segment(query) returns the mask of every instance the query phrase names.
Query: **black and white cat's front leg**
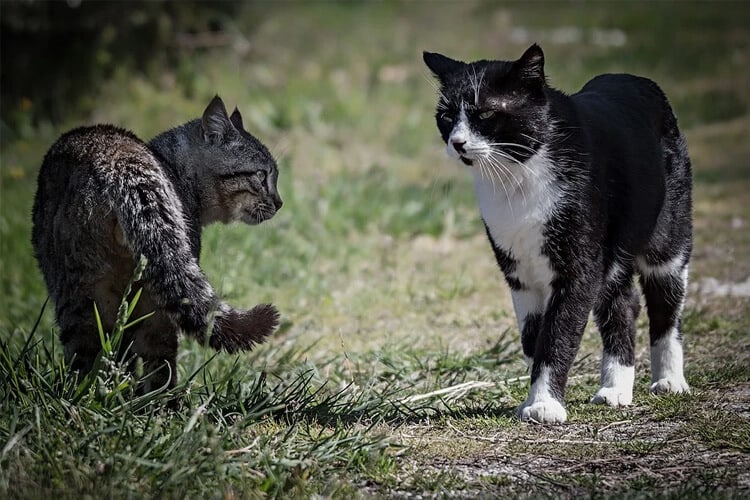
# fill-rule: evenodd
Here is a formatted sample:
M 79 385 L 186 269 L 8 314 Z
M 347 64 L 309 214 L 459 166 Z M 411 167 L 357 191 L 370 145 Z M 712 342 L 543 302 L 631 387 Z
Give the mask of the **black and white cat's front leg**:
M 518 416 L 523 421 L 533 421 L 541 423 L 563 423 L 568 419 L 564 403 L 564 397 L 568 374 L 578 350 L 583 332 L 596 291 L 584 282 L 565 281 L 558 279 L 552 285 L 552 292 L 541 318 L 535 344 L 531 377 L 531 385 L 527 399 L 518 409 Z
M 511 296 L 521 338 L 522 348 L 524 358 L 529 369 L 532 369 L 537 339 L 544 311 L 545 301 L 545 290 L 541 289 L 534 289 L 520 285 L 511 289 Z

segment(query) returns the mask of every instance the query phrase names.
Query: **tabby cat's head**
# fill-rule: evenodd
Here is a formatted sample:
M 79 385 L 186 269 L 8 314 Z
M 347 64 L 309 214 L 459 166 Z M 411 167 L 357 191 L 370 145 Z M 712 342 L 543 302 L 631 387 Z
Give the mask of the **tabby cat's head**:
M 541 48 L 534 44 L 517 61 L 488 61 L 484 60 L 468 63 L 457 61 L 436 53 L 423 52 L 424 62 L 439 80 L 439 98 L 436 114 L 437 126 L 446 145 L 448 154 L 471 166 L 476 164 L 481 169 L 509 168 L 530 158 L 546 141 L 545 132 L 548 127 L 547 111 L 548 107 L 545 91 L 544 58 Z
M 203 160 L 210 171 L 207 175 L 211 178 L 201 181 L 211 184 L 204 186 L 203 215 L 204 223 L 219 221 L 226 223 L 240 221 L 249 224 L 258 224 L 272 217 L 283 205 L 277 189 L 278 169 L 275 161 L 265 145 L 244 129 L 240 112 L 236 107 L 230 117 L 221 99 L 216 95 L 207 107 L 200 121 L 201 132 L 204 143 Z

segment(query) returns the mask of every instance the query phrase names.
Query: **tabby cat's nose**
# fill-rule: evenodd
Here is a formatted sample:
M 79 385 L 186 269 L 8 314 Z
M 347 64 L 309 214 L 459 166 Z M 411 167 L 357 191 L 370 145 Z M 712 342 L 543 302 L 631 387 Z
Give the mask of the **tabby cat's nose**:
M 278 211 L 282 206 L 283 205 L 283 201 L 279 198 L 281 197 L 275 197 L 273 200 L 274 205 L 276 210 Z
M 467 143 L 464 141 L 452 141 L 452 144 L 456 151 L 461 154 L 466 153 L 464 146 Z

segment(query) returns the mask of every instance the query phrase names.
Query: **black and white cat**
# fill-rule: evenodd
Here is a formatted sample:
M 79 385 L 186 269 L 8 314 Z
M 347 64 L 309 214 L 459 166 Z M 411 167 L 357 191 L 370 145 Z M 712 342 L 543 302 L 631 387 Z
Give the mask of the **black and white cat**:
M 666 96 L 652 80 L 625 74 L 603 74 L 589 81 L 579 92 L 569 96 L 548 86 L 544 72 L 544 54 L 539 46 L 533 45 L 516 61 L 459 62 L 439 54 L 424 52 L 424 61 L 440 82 L 436 121 L 449 154 L 469 166 L 486 230 L 498 263 L 510 287 L 525 356 L 532 369 L 530 394 L 518 411 L 520 419 L 548 423 L 565 422 L 564 394 L 568 373 L 577 352 L 588 316 L 592 309 L 603 340 L 601 387 L 590 401 L 615 406 L 632 404 L 636 323 L 641 304 L 632 277 L 638 272 L 648 311 L 651 348 L 652 392 L 689 392 L 683 373 L 683 354 L 680 328 L 692 243 L 691 196 L 691 167 L 684 140 Z

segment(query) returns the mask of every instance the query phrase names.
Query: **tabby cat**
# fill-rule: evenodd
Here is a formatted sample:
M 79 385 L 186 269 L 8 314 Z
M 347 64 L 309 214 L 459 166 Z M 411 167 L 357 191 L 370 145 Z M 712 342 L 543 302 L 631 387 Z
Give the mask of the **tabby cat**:
M 163 133 L 146 144 L 130 132 L 107 124 L 74 129 L 62 135 L 46 154 L 38 176 L 38 189 L 34 200 L 32 244 L 55 309 L 66 361 L 81 374 L 88 372 L 101 347 L 94 315 L 95 302 L 106 330 L 112 329 L 121 297 L 141 256 L 148 261 L 138 287 L 144 288 L 133 317 L 155 311 L 154 315 L 126 332 L 124 343 L 144 361 L 144 391 L 176 385 L 176 357 L 180 329 L 214 348 L 231 352 L 250 349 L 273 332 L 278 324 L 278 312 L 272 304 L 263 304 L 247 311 L 233 308 L 219 300 L 199 266 L 202 226 L 218 221 L 257 224 L 272 217 L 283 204 L 276 189 L 278 173 L 276 163 L 266 147 L 243 128 L 241 115 L 236 108 L 230 118 L 220 97 L 214 97 L 200 118 Z
M 641 306 L 633 278 L 638 273 L 648 312 L 651 349 L 652 392 L 686 392 L 690 390 L 683 375 L 683 353 L 680 327 L 692 247 L 691 166 L 684 139 L 665 95 L 653 80 L 626 74 L 606 74 L 595 77 L 578 92 L 569 96 L 549 86 L 544 73 L 544 56 L 540 46 L 532 45 L 518 60 L 463 63 L 435 53 L 424 52 L 424 61 L 440 82 L 436 122 L 449 154 L 469 167 L 486 231 L 497 261 L 510 287 L 525 356 L 531 368 L 531 385 L 528 397 L 518 410 L 520 419 L 548 423 L 563 422 L 568 418 L 564 403 L 565 384 L 591 310 L 603 339 L 601 386 L 591 401 L 615 406 L 631 404 L 634 376 L 636 320 Z

